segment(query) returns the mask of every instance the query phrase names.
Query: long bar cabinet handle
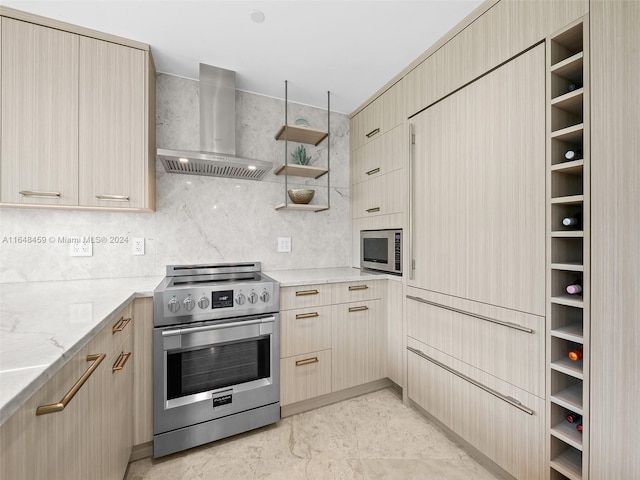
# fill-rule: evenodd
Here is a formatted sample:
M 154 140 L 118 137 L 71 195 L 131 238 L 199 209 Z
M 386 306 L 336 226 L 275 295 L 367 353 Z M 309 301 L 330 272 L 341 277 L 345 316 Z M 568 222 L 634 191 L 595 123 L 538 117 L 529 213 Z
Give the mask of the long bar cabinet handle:
M 98 199 L 103 200 L 120 201 L 127 202 L 131 199 L 128 195 L 124 195 L 102 194 L 96 194 L 95 197 Z
M 19 191 L 19 194 L 23 196 L 30 197 L 54 198 L 60 198 L 61 195 L 60 192 L 37 191 L 36 191 L 24 190 L 23 191 Z
M 490 394 L 507 403 L 530 415 L 535 415 L 535 411 L 525 406 L 519 401 L 512 397 L 504 395 L 497 391 L 477 381 L 438 361 L 428 356 L 419 350 L 408 346 L 407 349 L 413 353 L 438 366 L 451 373 L 468 382 Z
M 296 296 L 304 296 L 315 295 L 319 294 L 319 291 L 316 289 L 312 290 L 308 290 L 300 291 L 296 291 Z
M 367 136 L 365 137 L 370 138 L 374 136 L 380 132 L 380 128 L 376 128 L 365 135 Z
M 116 361 L 112 368 L 112 373 L 114 373 L 117 371 L 121 371 L 124 367 L 130 357 L 132 353 L 130 352 L 126 353 L 122 352 Z
M 311 313 L 296 314 L 295 319 L 305 319 L 319 317 L 319 313 L 317 312 L 309 312 Z
M 297 366 L 310 365 L 308 364 L 318 363 L 319 361 L 318 357 L 314 357 L 306 359 L 296 361 L 295 364 Z
M 413 181 L 414 183 L 413 174 L 413 150 L 415 142 L 414 125 L 409 123 L 409 170 L 408 168 L 409 186 L 408 212 L 409 220 L 408 231 L 409 237 L 409 279 L 413 281 L 415 267 L 413 233 L 414 228 L 413 221 L 413 206 L 414 202 L 413 193 Z
M 375 208 L 370 208 L 366 210 L 368 212 L 366 213 L 370 213 L 379 212 L 380 211 L 380 207 L 373 207 Z
M 131 320 L 131 317 L 127 318 L 121 317 L 119 321 L 112 327 L 112 334 L 114 334 L 118 332 L 125 330 L 124 329 L 128 324 Z
M 362 311 L 365 311 L 369 309 L 369 307 L 365 306 L 359 306 L 357 307 L 350 307 L 348 310 L 350 313 Z
M 380 168 L 378 167 L 379 168 L 375 168 L 366 172 L 364 172 L 368 175 L 372 175 L 380 172 Z
M 503 321 L 480 315 L 469 312 L 459 309 L 434 302 L 429 301 L 422 298 L 409 295 L 405 297 L 411 300 L 445 309 L 450 311 L 482 320 L 531 334 L 534 333 L 532 329 L 510 322 Z
M 369 288 L 368 285 L 357 285 L 353 286 L 349 286 L 347 290 L 352 291 L 365 290 Z
M 76 383 L 71 388 L 58 403 L 40 406 L 36 409 L 36 415 L 38 416 L 62 411 L 72 399 L 105 358 L 107 354 L 101 353 L 99 354 L 95 354 L 87 355 L 86 360 L 88 362 L 93 362 Z

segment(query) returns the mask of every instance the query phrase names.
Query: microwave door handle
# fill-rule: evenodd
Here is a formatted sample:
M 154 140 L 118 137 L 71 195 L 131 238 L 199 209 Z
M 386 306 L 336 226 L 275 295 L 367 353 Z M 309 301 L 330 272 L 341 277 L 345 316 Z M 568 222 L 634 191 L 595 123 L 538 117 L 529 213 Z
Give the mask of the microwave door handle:
M 275 316 L 266 317 L 242 322 L 233 322 L 213 325 L 198 327 L 162 331 L 163 337 L 195 333 L 238 327 L 261 324 L 262 323 L 270 323 L 275 322 Z

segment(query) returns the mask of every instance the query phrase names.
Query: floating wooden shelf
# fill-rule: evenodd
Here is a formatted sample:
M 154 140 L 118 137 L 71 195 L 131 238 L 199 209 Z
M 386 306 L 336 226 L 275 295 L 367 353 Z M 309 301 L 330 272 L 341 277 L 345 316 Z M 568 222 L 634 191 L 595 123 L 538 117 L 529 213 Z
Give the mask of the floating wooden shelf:
M 283 125 L 275 136 L 275 140 L 285 140 L 293 142 L 309 144 L 316 146 L 320 144 L 328 136 L 328 132 L 314 129 L 307 127 L 301 127 L 290 125 Z
M 275 175 L 283 175 L 292 176 L 307 177 L 316 179 L 328 173 L 328 169 L 324 168 L 303 165 L 291 164 L 286 165 L 282 164 L 274 170 Z
M 320 212 L 318 211 L 328 210 L 329 207 L 325 205 L 320 205 L 298 204 L 290 203 L 287 205 L 283 203 L 276 206 L 274 210 L 288 210 L 307 211 Z

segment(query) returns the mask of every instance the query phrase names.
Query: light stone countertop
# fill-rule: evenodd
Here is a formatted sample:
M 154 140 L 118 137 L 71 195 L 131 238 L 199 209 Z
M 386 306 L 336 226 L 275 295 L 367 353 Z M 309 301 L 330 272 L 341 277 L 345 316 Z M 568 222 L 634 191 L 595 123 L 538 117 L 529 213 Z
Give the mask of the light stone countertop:
M 334 283 L 355 281 L 359 281 L 365 279 L 388 279 L 396 281 L 402 281 L 402 277 L 395 275 L 364 271 L 357 268 L 347 267 L 339 268 L 321 268 L 275 271 L 264 271 L 264 273 L 280 283 L 280 287 L 299 286 L 317 284 Z
M 0 284 L 0 426 L 16 411 L 111 320 L 118 311 L 134 298 L 152 296 L 155 288 L 163 278 L 159 276 L 147 277 L 36 282 Z

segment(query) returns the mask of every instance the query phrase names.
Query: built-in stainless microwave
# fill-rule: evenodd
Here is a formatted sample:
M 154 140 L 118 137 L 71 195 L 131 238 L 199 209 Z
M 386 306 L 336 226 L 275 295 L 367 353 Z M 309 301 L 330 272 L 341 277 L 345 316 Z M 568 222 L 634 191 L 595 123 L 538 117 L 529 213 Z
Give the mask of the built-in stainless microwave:
M 402 229 L 387 229 L 385 230 L 362 230 L 360 233 L 360 264 L 361 268 L 375 270 L 393 274 L 402 275 Z

